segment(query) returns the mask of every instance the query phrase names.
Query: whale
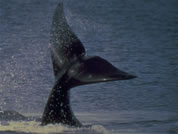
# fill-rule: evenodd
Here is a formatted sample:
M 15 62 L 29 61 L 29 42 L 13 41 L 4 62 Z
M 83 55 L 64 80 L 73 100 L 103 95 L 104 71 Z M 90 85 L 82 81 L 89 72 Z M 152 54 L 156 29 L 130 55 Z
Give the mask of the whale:
M 1 110 L 0 108 L 0 121 L 11 121 L 9 120 L 16 121 L 23 121 L 21 120 L 25 121 L 23 120 L 28 120 L 28 118 L 21 114 L 15 111 L 11 110 Z
M 0 109 L 0 123 L 4 122 L 5 120 L 5 122 L 10 121 L 14 121 L 12 122 L 17 121 L 39 121 L 37 122 L 41 121 L 41 118 L 39 117 L 34 116 L 36 117 L 33 116 L 26 116 L 16 111 L 12 110 L 4 110 Z
M 89 84 L 103 82 L 122 80 L 127 80 L 131 79 L 136 78 L 136 76 L 120 70 L 116 67 L 106 60 L 98 56 L 90 56 L 86 55 L 86 52 L 83 44 L 73 31 L 71 27 L 68 24 L 64 12 L 63 3 L 59 3 L 56 8 L 52 20 L 52 24 L 50 36 L 50 48 L 52 65 L 55 79 L 53 87 L 47 101 L 42 117 L 41 121 L 41 125 L 56 124 L 60 123 L 66 125 L 74 127 L 81 127 L 82 123 L 75 117 L 70 106 L 70 89 L 74 87 Z

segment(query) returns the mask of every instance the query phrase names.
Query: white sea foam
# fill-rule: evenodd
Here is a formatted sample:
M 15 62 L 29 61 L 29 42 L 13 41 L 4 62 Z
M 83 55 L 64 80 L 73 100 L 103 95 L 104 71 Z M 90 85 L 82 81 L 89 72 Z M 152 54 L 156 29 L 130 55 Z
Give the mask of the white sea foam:
M 1 122 L 0 125 L 0 132 L 10 132 L 27 133 L 44 134 L 62 133 L 69 134 L 84 134 L 82 133 L 89 134 L 109 134 L 109 133 L 103 126 L 99 125 L 94 125 L 90 127 L 76 128 L 64 126 L 59 124 L 53 125 L 40 126 L 40 122 L 31 121 L 25 122 L 27 121 L 23 121 L 21 122 Z

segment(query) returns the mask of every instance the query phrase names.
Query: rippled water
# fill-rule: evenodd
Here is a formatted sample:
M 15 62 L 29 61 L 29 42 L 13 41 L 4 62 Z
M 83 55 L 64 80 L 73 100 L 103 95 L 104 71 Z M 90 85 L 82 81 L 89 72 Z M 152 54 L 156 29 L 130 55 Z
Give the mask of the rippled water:
M 153 132 L 176 133 L 178 125 L 178 34 L 178 2 L 175 0 L 170 1 L 162 0 L 155 1 L 151 0 L 134 1 L 130 0 L 109 0 L 111 1 L 103 0 L 98 1 L 92 0 L 87 1 L 79 0 L 66 0 L 64 3 L 66 16 L 69 24 L 84 44 L 88 55 L 98 55 L 103 57 L 122 70 L 135 74 L 138 78 L 127 81 L 120 81 L 77 87 L 71 90 L 71 101 L 73 110 L 77 116 L 83 123 L 96 124 L 102 125 L 113 133 L 126 132 Z M 0 109 L 5 110 L 15 110 L 22 113 L 42 113 L 44 107 L 48 96 L 54 81 L 50 58 L 49 47 L 49 36 L 53 12 L 58 2 L 57 0 L 28 0 L 24 1 L 16 0 L 0 0 Z

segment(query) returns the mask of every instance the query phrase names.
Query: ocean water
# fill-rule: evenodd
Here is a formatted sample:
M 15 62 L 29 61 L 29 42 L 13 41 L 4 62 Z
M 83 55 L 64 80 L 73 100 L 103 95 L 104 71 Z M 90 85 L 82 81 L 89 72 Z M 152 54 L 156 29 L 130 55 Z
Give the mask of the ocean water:
M 39 126 L 39 121 L 32 120 L 28 121 L 18 121 L 18 115 L 15 121 L 5 120 L 0 120 L 0 133 L 4 134 L 19 133 L 68 133 L 91 134 L 89 133 L 103 134 L 107 133 L 112 134 L 174 134 L 178 133 L 178 7 L 178 0 L 173 0 L 169 1 L 165 0 L 108 0 L 102 0 L 98 1 L 94 0 L 65 0 L 64 5 L 66 17 L 70 26 L 83 43 L 87 51 L 87 55 L 97 55 L 105 58 L 120 69 L 138 76 L 136 79 L 125 81 L 119 81 L 82 86 L 71 89 L 71 105 L 75 115 L 84 125 L 92 125 L 88 128 L 70 128 L 60 125 L 51 125 L 44 127 Z M 34 116 L 33 120 L 40 118 L 49 94 L 53 85 L 54 79 L 51 63 L 49 48 L 49 37 L 53 12 L 59 1 L 57 0 L 0 0 L 0 110 L 13 110 L 28 116 Z

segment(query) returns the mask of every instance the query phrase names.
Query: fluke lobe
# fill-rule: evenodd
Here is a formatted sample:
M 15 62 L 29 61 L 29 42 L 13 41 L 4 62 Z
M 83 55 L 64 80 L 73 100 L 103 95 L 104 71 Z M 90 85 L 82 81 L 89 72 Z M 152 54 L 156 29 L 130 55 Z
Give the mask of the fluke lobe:
M 83 126 L 76 118 L 73 114 L 70 106 L 70 102 L 69 98 L 70 88 L 75 87 L 81 85 L 102 82 L 120 80 L 125 80 L 135 78 L 135 76 L 122 71 L 118 69 L 104 59 L 100 57 L 96 56 L 85 56 L 85 49 L 81 42 L 77 37 L 72 31 L 67 22 L 64 15 L 63 4 L 59 3 L 55 11 L 53 18 L 51 33 L 50 39 L 51 49 L 51 54 L 54 74 L 55 76 L 55 83 L 53 87 L 45 107 L 42 119 L 42 126 L 51 123 L 53 124 L 58 123 L 66 124 L 66 125 L 78 127 Z

